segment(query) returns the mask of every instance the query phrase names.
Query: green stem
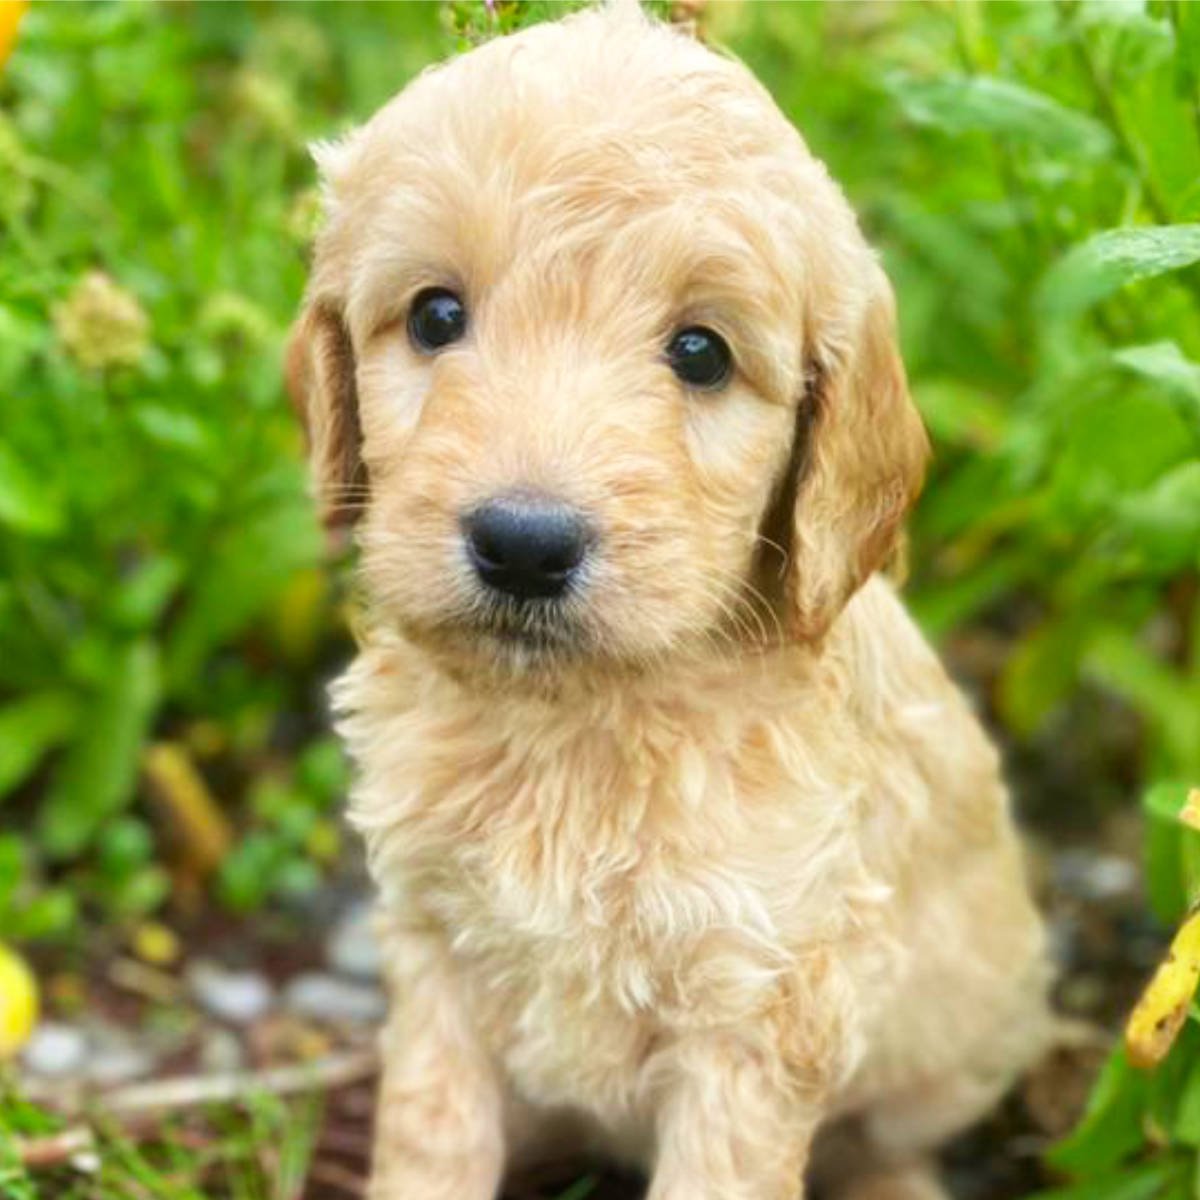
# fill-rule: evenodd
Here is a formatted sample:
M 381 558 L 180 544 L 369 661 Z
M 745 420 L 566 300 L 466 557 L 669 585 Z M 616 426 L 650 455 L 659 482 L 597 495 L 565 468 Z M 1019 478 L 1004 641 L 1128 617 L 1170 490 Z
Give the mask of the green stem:
M 1134 170 L 1151 212 L 1157 223 L 1165 225 L 1173 223 L 1169 206 L 1149 163 L 1140 146 L 1132 135 L 1114 97 L 1111 82 L 1102 70 L 1093 53 L 1090 45 L 1074 19 L 1070 0 L 1058 0 L 1057 7 L 1070 34 L 1072 49 L 1089 82 L 1100 113 L 1113 134 L 1125 159 Z

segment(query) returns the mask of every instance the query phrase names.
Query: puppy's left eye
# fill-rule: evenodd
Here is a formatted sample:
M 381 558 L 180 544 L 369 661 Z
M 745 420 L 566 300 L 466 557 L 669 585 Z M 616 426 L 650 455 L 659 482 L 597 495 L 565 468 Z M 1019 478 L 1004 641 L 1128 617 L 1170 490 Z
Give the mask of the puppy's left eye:
M 416 348 L 425 353 L 432 353 L 461 339 L 466 331 L 467 317 L 463 302 L 454 292 L 440 288 L 430 288 L 419 293 L 413 303 L 408 319 L 409 337 Z
M 702 326 L 691 326 L 675 333 L 667 347 L 667 361 L 678 378 L 689 387 L 705 390 L 716 390 L 725 386 L 732 374 L 732 353 L 723 338 L 712 330 Z

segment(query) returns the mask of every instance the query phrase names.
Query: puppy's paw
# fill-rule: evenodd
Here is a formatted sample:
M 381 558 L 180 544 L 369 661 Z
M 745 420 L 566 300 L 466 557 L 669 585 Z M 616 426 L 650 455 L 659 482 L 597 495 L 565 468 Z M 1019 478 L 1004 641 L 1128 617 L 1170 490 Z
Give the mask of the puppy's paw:
M 890 1169 L 868 1172 L 855 1176 L 840 1186 L 830 1188 L 834 1200 L 949 1200 L 949 1196 L 931 1163 L 918 1162 Z
M 376 1162 L 367 1193 L 367 1200 L 494 1200 L 499 1191 L 502 1171 L 501 1155 L 488 1152 L 454 1157 L 422 1154 L 405 1148 L 378 1145 L 376 1153 Z

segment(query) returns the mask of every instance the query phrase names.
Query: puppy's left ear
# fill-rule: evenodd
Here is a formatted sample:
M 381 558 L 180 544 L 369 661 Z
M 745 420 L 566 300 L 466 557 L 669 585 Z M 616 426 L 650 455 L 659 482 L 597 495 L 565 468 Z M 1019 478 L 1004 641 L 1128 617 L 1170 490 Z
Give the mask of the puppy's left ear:
M 285 371 L 288 393 L 306 431 L 314 488 L 326 526 L 333 530 L 351 525 L 365 505 L 368 481 L 362 455 L 353 345 L 339 312 L 321 301 L 312 301 L 292 328 L 285 356 Z
M 791 479 L 785 489 L 788 512 L 779 514 L 791 527 L 781 531 L 789 553 L 785 579 L 785 624 L 804 640 L 819 640 L 850 597 L 895 549 L 904 518 L 920 490 L 930 447 L 919 415 L 910 398 L 897 342 L 894 297 L 881 268 L 871 261 L 865 300 L 850 319 L 850 334 L 818 348 L 810 365 L 807 393 L 800 401 Z

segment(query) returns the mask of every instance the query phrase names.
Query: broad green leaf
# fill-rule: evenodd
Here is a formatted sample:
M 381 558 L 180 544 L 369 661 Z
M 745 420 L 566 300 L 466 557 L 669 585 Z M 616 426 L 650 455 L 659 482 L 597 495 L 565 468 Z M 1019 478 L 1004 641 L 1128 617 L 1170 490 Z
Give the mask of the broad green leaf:
M 201 454 L 211 449 L 211 438 L 208 430 L 191 414 L 157 405 L 146 404 L 135 410 L 133 417 L 135 424 L 151 440 L 165 447 Z
M 1051 267 L 1040 283 L 1036 300 L 1038 310 L 1045 318 L 1066 318 L 1076 316 L 1107 296 L 1132 283 L 1182 269 L 1200 261 L 1200 224 L 1120 228 L 1104 231 L 1073 247 Z
M 1171 1195 L 1180 1182 L 1188 1180 L 1191 1164 L 1186 1156 L 1177 1154 L 1121 1170 L 1094 1175 L 1088 1170 L 1086 1180 L 1066 1187 L 1036 1192 L 1026 1200 L 1153 1200 Z
M 62 510 L 48 492 L 44 481 L 39 479 L 30 468 L 20 461 L 15 450 L 0 441 L 0 525 L 7 525 L 21 532 L 33 535 L 49 535 L 58 532 L 62 525 Z
M 175 558 L 165 555 L 157 555 L 144 560 L 131 575 L 123 581 L 113 597 L 110 608 L 111 617 L 121 628 L 136 632 L 146 629 L 156 621 L 164 607 L 175 593 L 184 575 L 183 565 Z
M 1184 774 L 1200 773 L 1200 698 L 1195 687 L 1138 643 L 1131 634 L 1108 631 L 1092 640 L 1085 657 L 1085 670 L 1089 676 L 1123 696 L 1155 726 L 1174 770 Z
M 1161 341 L 1144 345 L 1126 347 L 1113 353 L 1113 361 L 1118 365 L 1162 387 L 1171 393 L 1187 401 L 1196 421 L 1200 423 L 1200 365 L 1185 356 L 1175 342 Z
M 1060 428 L 1061 446 L 1052 462 L 1054 511 L 1065 519 L 1084 528 L 1095 515 L 1109 515 L 1119 497 L 1150 487 L 1166 472 L 1195 454 L 1195 436 L 1170 400 L 1153 390 L 1130 388 L 1110 395 L 1084 393 L 1061 401 L 1052 419 Z
M 1121 501 L 1117 508 L 1119 527 L 1129 538 L 1140 559 L 1156 571 L 1171 572 L 1200 564 L 1200 460 L 1193 460 L 1175 468 L 1164 475 L 1149 490 Z
M 259 509 L 239 520 L 213 548 L 173 632 L 168 652 L 169 674 L 172 689 L 191 686 L 205 657 L 215 646 L 241 632 L 281 592 L 294 572 L 320 562 L 324 546 L 310 506 L 298 491 L 265 499 Z
M 1200 842 L 1200 834 L 1183 825 L 1178 815 L 1186 799 L 1188 788 L 1184 784 L 1162 783 L 1147 790 L 1143 796 L 1142 805 L 1147 818 L 1145 852 L 1147 893 L 1153 911 L 1163 922 L 1174 923 L 1186 909 L 1190 899 L 1189 875 L 1193 874 Z
M 80 852 L 97 834 L 104 822 L 120 811 L 131 796 L 137 776 L 142 745 L 153 718 L 160 695 L 159 651 L 149 639 L 139 639 L 115 650 L 109 674 L 89 706 L 87 724 L 67 756 L 39 815 L 39 830 L 47 853 L 57 858 L 67 858 Z
M 1189 1063 L 1186 1081 L 1181 1091 L 1175 1115 L 1173 1134 L 1180 1141 L 1194 1147 L 1200 1147 L 1200 1061 L 1193 1055 Z M 1189 1023 L 1194 1027 L 1195 1021 Z
M 1194 1020 L 1186 1020 L 1164 1060 L 1149 1073 L 1150 1091 L 1147 1115 L 1148 1127 L 1167 1130 L 1172 1138 L 1180 1138 L 1180 1121 L 1183 1103 L 1190 1078 L 1200 1064 L 1200 1028 Z
M 1047 1151 L 1047 1160 L 1055 1167 L 1075 1175 L 1102 1176 L 1131 1156 L 1144 1143 L 1143 1120 L 1149 1098 L 1149 1077 L 1133 1069 L 1128 1063 L 1122 1047 L 1118 1046 L 1111 1055 L 1093 1086 L 1083 1117 L 1071 1134 Z
M 10 791 L 27 777 L 50 749 L 62 743 L 72 730 L 76 717 L 76 706 L 71 697 L 61 692 L 47 691 L 28 696 L 0 709 L 0 796 Z
M 1148 1127 L 1166 1132 L 1174 1142 L 1195 1145 L 1200 1137 L 1200 1025 L 1194 1016 L 1185 1021 L 1164 1061 L 1150 1073 L 1151 1093 L 1147 1115 Z
M 1053 709 L 1058 706 L 1078 683 L 1078 665 L 1085 646 L 1089 623 L 1083 614 L 1070 614 L 1051 619 L 1022 638 L 1008 657 L 999 682 L 999 703 L 1004 718 L 1018 734 L 1027 736 L 1037 729 Z
M 1008 425 L 1009 415 L 1005 408 L 981 388 L 972 388 L 952 379 L 933 379 L 913 383 L 913 396 L 931 434 L 940 441 L 982 449 L 989 449 L 997 445 Z
M 1194 89 L 1200 86 L 1200 7 L 1187 0 L 1169 0 L 1169 11 L 1175 28 L 1177 51 L 1176 57 L 1177 83 L 1180 91 L 1191 101 L 1195 101 Z
M 1108 152 L 1112 141 L 1105 127 L 1089 115 L 1067 107 L 1048 96 L 1011 80 L 985 76 L 948 76 L 924 81 L 896 74 L 888 84 L 911 120 L 954 134 L 977 132 L 1005 137 L 1053 155 L 1100 157 Z
M 28 851 L 22 839 L 14 834 L 0 834 L 0 909 L 4 906 L 12 897 L 25 878 Z

